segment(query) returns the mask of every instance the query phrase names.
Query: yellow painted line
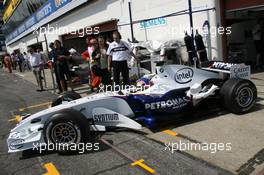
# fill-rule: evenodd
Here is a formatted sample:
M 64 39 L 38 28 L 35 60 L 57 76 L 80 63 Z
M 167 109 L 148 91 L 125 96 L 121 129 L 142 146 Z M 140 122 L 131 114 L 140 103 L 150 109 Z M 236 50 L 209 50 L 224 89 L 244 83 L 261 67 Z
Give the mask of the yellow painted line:
M 145 162 L 143 161 L 145 160 L 141 159 L 137 161 L 136 161 L 130 165 L 133 166 L 137 166 L 137 165 L 149 172 L 153 174 L 155 173 L 155 170 L 151 168 L 142 162 Z
M 9 122 L 16 121 L 18 124 L 22 119 L 23 118 L 19 115 L 17 115 L 12 119 L 8 120 Z
M 45 174 L 42 175 L 60 175 L 60 174 L 56 168 L 53 164 L 54 163 L 48 163 L 44 164 L 44 166 L 47 171 Z
M 177 136 L 179 134 L 171 130 L 164 130 L 163 132 L 173 136 Z
M 51 104 L 51 102 L 45 102 L 47 103 L 43 103 L 35 105 L 29 106 L 25 108 L 20 108 L 19 111 L 22 112 L 26 110 L 26 109 L 30 109 L 44 106 L 47 106 Z

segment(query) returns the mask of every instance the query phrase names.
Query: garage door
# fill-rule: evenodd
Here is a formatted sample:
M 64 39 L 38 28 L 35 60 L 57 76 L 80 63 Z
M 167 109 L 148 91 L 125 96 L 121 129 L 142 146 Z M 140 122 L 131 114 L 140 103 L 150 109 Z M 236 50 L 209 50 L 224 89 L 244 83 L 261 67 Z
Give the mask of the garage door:
M 253 8 L 257 7 L 264 6 L 264 0 L 225 0 L 225 4 L 226 10 L 230 11 L 233 10 L 246 9 Z

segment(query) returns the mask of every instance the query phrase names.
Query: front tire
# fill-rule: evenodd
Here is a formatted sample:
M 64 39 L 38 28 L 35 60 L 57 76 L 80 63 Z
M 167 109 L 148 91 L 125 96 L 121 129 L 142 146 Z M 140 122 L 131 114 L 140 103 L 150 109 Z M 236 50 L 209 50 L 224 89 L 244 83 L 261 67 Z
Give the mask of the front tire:
M 71 109 L 66 109 L 54 115 L 47 120 L 44 125 L 43 133 L 46 144 L 53 144 L 54 148 L 59 149 L 55 151 L 57 151 L 61 153 L 65 153 L 70 152 L 77 151 L 79 150 L 70 150 L 70 145 L 84 143 L 87 141 L 89 133 L 90 128 L 89 127 L 89 122 L 85 117 L 83 114 L 78 111 Z
M 230 79 L 226 81 L 222 87 L 220 92 L 226 108 L 233 113 L 237 114 L 241 114 L 249 112 L 254 106 L 256 102 L 257 96 L 257 89 L 255 85 L 250 81 L 245 79 Z

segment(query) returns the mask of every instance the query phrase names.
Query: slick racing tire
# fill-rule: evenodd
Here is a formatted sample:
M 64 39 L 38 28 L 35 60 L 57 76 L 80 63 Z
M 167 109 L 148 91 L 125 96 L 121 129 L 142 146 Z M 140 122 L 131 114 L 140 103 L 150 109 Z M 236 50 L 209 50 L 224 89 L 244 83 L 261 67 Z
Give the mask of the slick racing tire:
M 52 116 L 45 122 L 43 130 L 43 134 L 45 142 L 48 146 L 51 145 L 51 146 L 47 148 L 53 148 L 54 150 L 52 151 L 56 151 L 60 153 L 67 153 L 78 152 L 78 150 L 73 150 L 69 147 L 72 145 L 77 147 L 78 149 L 78 144 L 80 144 L 85 143 L 88 139 L 90 128 L 89 122 L 83 114 L 78 111 L 71 109 L 65 109 Z
M 237 114 L 241 114 L 249 112 L 254 106 L 256 102 L 257 96 L 257 91 L 256 87 L 251 81 L 244 79 L 230 79 L 225 82 L 220 91 L 222 98 L 224 101 L 225 108 L 226 108 L 231 112 Z
M 71 101 L 76 100 L 81 98 L 80 94 L 77 93 L 73 91 L 68 91 L 70 92 L 65 92 L 62 94 L 57 98 L 52 101 L 51 107 L 57 106 L 61 104 L 62 104 L 63 101 L 69 101 L 67 102 Z

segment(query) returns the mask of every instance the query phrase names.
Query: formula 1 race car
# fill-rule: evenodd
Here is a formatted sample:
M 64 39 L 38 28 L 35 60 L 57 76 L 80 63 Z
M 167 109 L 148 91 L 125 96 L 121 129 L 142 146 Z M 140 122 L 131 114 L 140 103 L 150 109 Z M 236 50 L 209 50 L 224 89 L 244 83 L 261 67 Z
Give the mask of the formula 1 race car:
M 124 90 L 122 93 L 108 92 L 82 98 L 77 94 L 73 92 L 67 92 L 54 101 L 52 107 L 32 115 L 24 116 L 20 122 L 11 132 L 7 140 L 9 152 L 15 152 L 30 149 L 35 145 L 41 143 L 64 143 L 69 144 L 74 143 L 78 144 L 84 142 L 91 135 L 90 131 L 106 131 L 106 127 L 126 128 L 136 130 L 142 129 L 142 124 L 151 127 L 156 123 L 164 120 L 168 121 L 173 119 L 182 113 L 191 112 L 198 108 L 202 104 L 212 100 L 222 103 L 231 112 L 238 114 L 247 113 L 253 108 L 257 98 L 257 90 L 254 84 L 249 80 L 245 78 L 250 78 L 250 67 L 243 64 L 239 65 L 217 62 L 210 62 L 203 68 L 197 68 L 181 65 L 165 65 L 157 68 L 157 73 L 149 78 L 149 85 L 137 92 L 131 93 Z

